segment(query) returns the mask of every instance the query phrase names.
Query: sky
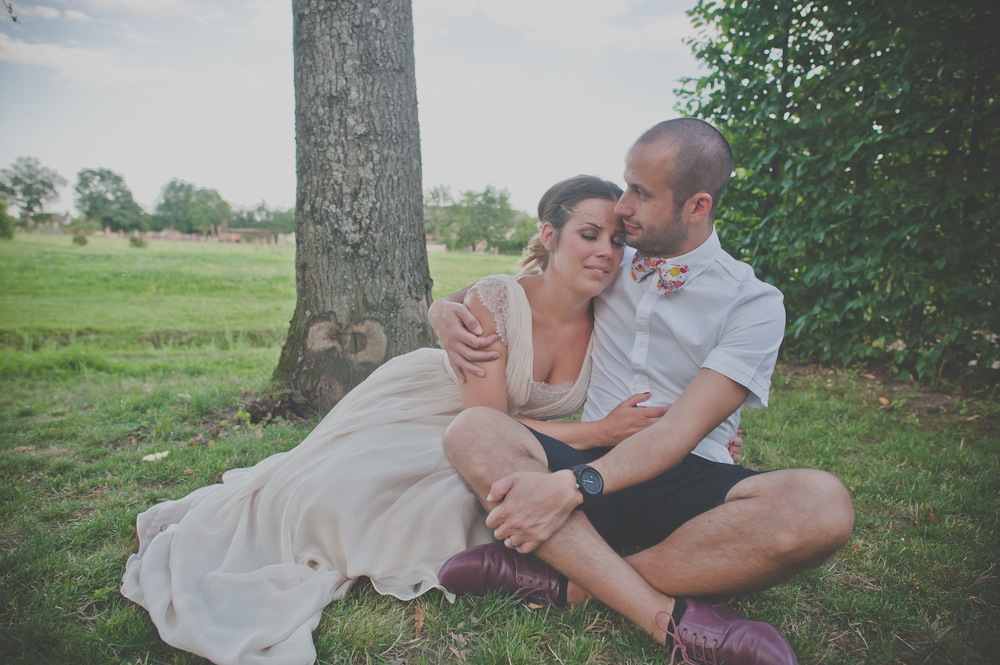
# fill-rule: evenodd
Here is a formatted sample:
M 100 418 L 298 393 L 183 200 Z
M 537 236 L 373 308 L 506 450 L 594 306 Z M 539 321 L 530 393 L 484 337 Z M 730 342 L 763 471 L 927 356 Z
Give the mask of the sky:
M 234 206 L 293 207 L 295 202 L 294 107 L 291 0 L 12 0 L 17 23 L 0 16 L 0 168 L 23 156 L 35 157 L 70 181 L 47 211 L 72 211 L 76 173 L 84 168 L 107 168 L 122 174 L 140 204 L 151 210 L 163 186 L 173 177 L 215 189 Z M 683 40 L 697 34 L 685 12 L 695 0 L 413 0 L 416 69 L 424 190 L 445 184 L 454 194 L 491 185 L 509 191 L 513 207 L 533 212 L 542 193 L 555 182 L 579 173 L 595 174 L 620 183 L 625 151 L 640 132 L 661 120 L 677 116 L 673 91 L 682 77 L 698 77 L 702 71 Z

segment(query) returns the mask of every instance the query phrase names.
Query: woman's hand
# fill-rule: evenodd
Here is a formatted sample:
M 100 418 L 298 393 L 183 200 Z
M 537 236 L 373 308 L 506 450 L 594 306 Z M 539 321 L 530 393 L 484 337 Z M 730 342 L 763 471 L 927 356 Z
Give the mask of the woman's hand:
M 593 443 L 593 447 L 604 447 L 616 445 L 626 438 L 650 426 L 662 417 L 670 407 L 641 407 L 636 405 L 649 399 L 650 393 L 634 394 L 614 408 L 601 422 L 601 429 L 604 434 L 602 440 Z
M 460 383 L 465 383 L 465 370 L 481 377 L 485 377 L 485 371 L 473 363 L 495 360 L 499 357 L 498 352 L 478 350 L 490 346 L 498 337 L 494 334 L 479 338 L 483 331 L 477 319 L 462 302 L 454 302 L 442 297 L 432 304 L 428 314 L 429 321 L 447 354 L 450 363 Z
M 745 441 L 741 437 L 742 429 L 738 428 L 737 430 L 737 434 L 727 445 L 727 449 L 734 463 L 740 461 L 740 451 Z

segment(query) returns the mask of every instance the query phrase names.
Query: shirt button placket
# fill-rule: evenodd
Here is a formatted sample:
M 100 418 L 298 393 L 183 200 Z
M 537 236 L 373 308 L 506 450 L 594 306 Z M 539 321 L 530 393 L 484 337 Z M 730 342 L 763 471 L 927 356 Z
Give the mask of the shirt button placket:
M 657 290 L 657 279 L 650 278 L 646 281 L 649 286 L 637 305 L 636 312 L 636 328 L 635 341 L 630 355 L 631 367 L 633 374 L 633 394 L 651 392 L 649 380 L 646 370 L 646 365 L 649 343 L 649 333 L 651 312 L 660 295 Z M 645 406 L 649 404 L 649 399 L 639 405 Z

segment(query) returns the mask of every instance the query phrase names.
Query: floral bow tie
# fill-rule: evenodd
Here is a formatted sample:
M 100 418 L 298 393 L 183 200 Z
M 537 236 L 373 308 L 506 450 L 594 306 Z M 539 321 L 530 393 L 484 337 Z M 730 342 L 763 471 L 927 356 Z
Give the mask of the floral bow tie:
M 635 282 L 639 282 L 650 273 L 659 272 L 658 291 L 662 296 L 673 292 L 680 288 L 685 282 L 689 273 L 689 266 L 685 265 L 669 263 L 667 260 L 655 255 L 648 255 L 641 251 L 637 251 L 632 262 L 632 277 Z

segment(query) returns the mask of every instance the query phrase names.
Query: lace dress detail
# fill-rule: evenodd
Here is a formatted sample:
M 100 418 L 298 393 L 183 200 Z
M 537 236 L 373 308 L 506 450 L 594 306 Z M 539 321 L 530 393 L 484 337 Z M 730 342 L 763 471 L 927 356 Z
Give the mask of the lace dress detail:
M 509 286 L 499 279 L 487 277 L 481 280 L 472 288 L 481 303 L 493 316 L 498 337 L 503 344 L 508 345 L 507 333 L 509 298 Z M 543 381 L 539 382 L 532 381 L 529 395 L 527 401 L 514 411 L 512 415 L 529 412 L 535 409 L 547 407 L 557 403 L 568 395 L 573 389 L 575 382 L 567 382 L 555 385 L 551 385 Z M 528 275 L 520 275 L 514 278 L 518 281 Z
M 520 407 L 519 411 L 527 411 L 548 406 L 556 403 L 568 395 L 575 385 L 575 382 L 568 382 L 552 385 L 545 382 L 532 382 L 531 392 L 526 403 Z
M 498 336 L 501 342 L 507 345 L 506 323 L 508 318 L 508 286 L 499 280 L 490 278 L 483 278 L 473 288 L 482 305 L 493 315 Z

